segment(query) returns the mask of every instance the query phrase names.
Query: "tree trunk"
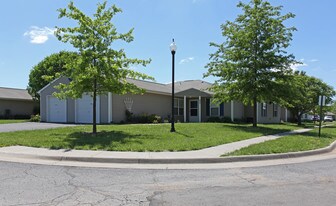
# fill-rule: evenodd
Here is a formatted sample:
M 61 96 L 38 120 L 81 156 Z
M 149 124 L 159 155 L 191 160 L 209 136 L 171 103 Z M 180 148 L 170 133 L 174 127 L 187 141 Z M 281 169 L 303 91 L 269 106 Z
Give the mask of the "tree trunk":
M 257 127 L 257 100 L 255 96 L 253 102 L 254 106 L 252 107 L 254 107 L 253 112 L 253 127 Z
M 93 100 L 93 128 L 92 132 L 95 136 L 97 132 L 97 126 L 96 121 L 97 123 L 96 116 L 96 100 L 97 96 L 96 98 L 97 92 L 96 94 L 97 86 L 97 81 L 98 80 L 94 79 L 94 85 Z
M 298 126 L 301 126 L 302 124 L 302 114 L 298 114 L 297 116 L 298 120 Z

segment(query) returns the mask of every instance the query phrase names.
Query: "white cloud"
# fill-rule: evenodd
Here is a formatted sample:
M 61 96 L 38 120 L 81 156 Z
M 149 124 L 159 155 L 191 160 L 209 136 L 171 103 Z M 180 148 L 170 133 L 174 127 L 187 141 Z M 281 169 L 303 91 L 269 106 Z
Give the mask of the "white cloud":
M 293 71 L 295 71 L 299 70 L 299 68 L 303 67 L 307 67 L 308 65 L 309 64 L 305 63 L 305 59 L 303 58 L 302 58 L 298 61 L 302 63 L 293 64 L 290 66 Z
M 194 57 L 189 57 L 184 59 L 183 59 L 178 63 L 181 64 L 188 63 L 194 60 Z
M 300 70 L 298 69 L 301 67 L 305 67 L 309 66 L 305 63 L 301 63 L 303 64 L 295 64 L 291 65 L 291 69 L 294 71 Z
M 29 30 L 24 33 L 24 36 L 29 36 L 30 38 L 30 42 L 34 44 L 42 44 L 46 42 L 49 38 L 49 36 L 53 36 L 54 34 L 55 29 L 53 28 L 45 27 L 41 28 L 36 26 L 32 26 Z

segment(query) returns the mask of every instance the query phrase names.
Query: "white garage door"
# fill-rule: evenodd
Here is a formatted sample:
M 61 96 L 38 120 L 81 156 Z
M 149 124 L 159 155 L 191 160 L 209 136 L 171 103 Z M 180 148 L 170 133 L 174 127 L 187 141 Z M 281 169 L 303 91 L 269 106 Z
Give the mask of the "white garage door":
M 57 98 L 52 96 L 48 96 L 47 99 L 47 121 L 50 122 L 54 122 L 65 123 L 66 121 L 66 100 L 61 100 Z
M 89 95 L 83 95 L 81 99 L 76 99 L 76 123 L 92 123 L 93 121 L 93 98 Z M 99 97 L 97 97 L 96 104 L 97 102 L 96 111 L 97 111 L 96 115 L 96 119 L 97 123 L 100 123 L 100 119 L 99 110 L 100 112 L 99 103 Z

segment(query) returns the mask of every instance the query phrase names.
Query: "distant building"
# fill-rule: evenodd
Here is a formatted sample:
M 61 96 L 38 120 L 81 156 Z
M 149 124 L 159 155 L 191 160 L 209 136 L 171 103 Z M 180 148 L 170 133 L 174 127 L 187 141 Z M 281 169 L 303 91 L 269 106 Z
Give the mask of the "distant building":
M 6 88 L 0 87 L 0 118 L 2 119 L 17 118 L 28 118 L 33 114 L 38 112 L 39 105 L 37 102 L 33 101 L 33 99 L 27 90 L 21 89 L 10 88 Z

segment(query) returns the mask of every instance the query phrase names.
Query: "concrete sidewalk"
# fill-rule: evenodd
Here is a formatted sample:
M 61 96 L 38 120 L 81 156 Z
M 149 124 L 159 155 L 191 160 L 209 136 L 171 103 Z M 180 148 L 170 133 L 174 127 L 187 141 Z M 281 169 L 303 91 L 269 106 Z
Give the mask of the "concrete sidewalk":
M 67 161 L 71 161 L 103 163 L 132 163 L 141 164 L 139 163 L 148 164 L 181 164 L 204 163 L 218 163 L 222 162 L 245 161 L 250 160 L 251 156 L 245 157 L 219 157 L 223 154 L 231 152 L 253 144 L 257 144 L 262 142 L 276 139 L 284 136 L 302 133 L 310 131 L 312 129 L 302 129 L 274 135 L 263 136 L 246 140 L 226 144 L 195 151 L 175 152 L 123 152 L 101 151 L 73 150 L 54 150 L 42 148 L 35 148 L 19 146 L 4 147 L 0 149 L 0 156 L 5 157 L 27 158 L 44 160 Z M 252 156 L 254 160 L 272 158 L 274 158 L 278 155 L 260 155 L 256 156 Z

